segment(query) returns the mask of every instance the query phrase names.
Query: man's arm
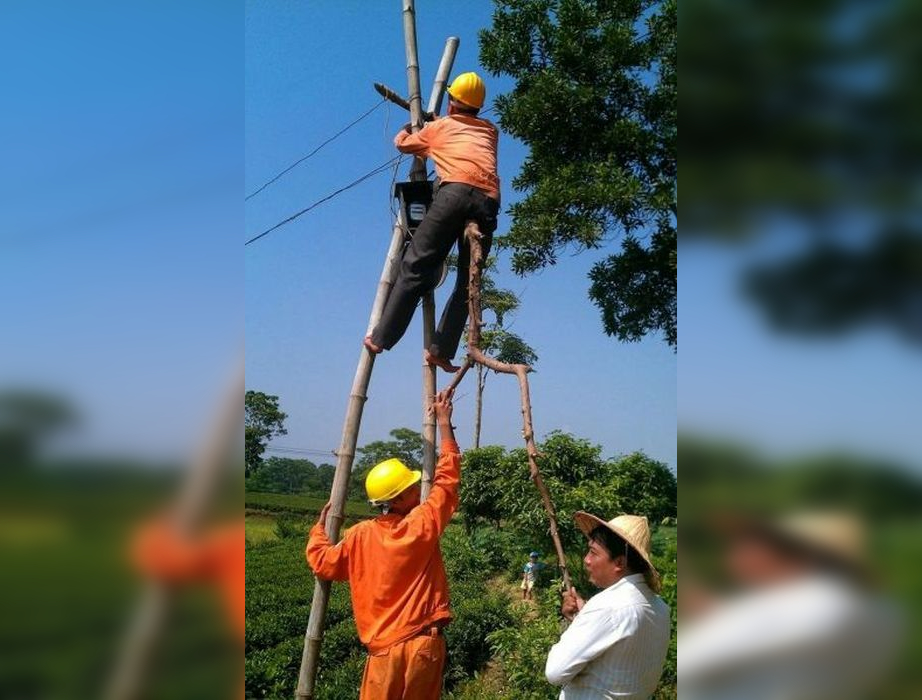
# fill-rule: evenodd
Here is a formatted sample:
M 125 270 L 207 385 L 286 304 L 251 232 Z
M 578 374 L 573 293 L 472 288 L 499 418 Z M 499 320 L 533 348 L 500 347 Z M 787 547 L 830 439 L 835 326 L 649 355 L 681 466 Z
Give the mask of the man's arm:
M 430 410 L 435 413 L 441 437 L 440 455 L 429 495 L 426 500 L 411 512 L 406 519 L 410 527 L 417 529 L 417 536 L 424 541 L 436 541 L 441 535 L 458 506 L 461 454 L 456 442 L 451 422 L 452 408 L 451 398 L 454 391 L 443 391 L 436 396 Z
M 311 530 L 305 552 L 307 561 L 317 577 L 323 580 L 343 581 L 348 579 L 348 555 L 344 539 L 334 546 L 325 532 L 325 523 L 327 514 L 331 506 L 329 501 L 321 511 L 318 521 Z
M 627 609 L 617 624 L 613 624 L 610 611 L 605 609 L 583 610 L 574 618 L 573 622 L 549 652 L 545 670 L 546 678 L 552 685 L 563 686 L 575 677 L 587 664 L 610 648 L 621 639 L 631 635 L 637 630 L 638 620 L 632 609 Z
M 432 146 L 432 138 L 435 133 L 434 125 L 438 123 L 436 121 L 425 124 L 419 131 L 413 133 L 405 127 L 395 136 L 394 143 L 396 147 L 400 152 L 422 157 L 428 157 Z

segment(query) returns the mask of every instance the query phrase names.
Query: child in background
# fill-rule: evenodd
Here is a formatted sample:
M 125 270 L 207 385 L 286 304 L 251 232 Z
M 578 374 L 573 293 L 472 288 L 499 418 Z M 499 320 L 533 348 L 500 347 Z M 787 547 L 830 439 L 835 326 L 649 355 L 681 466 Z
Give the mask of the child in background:
M 523 594 L 523 600 L 531 600 L 537 571 L 544 566 L 538 559 L 539 553 L 534 551 L 529 554 L 529 559 L 523 567 L 523 577 L 521 587 Z

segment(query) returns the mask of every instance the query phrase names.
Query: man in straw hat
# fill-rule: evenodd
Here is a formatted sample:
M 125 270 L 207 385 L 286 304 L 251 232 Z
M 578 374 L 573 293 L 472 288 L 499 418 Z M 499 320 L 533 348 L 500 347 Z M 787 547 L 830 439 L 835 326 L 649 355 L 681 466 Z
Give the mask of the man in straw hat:
M 545 671 L 549 683 L 562 687 L 560 700 L 595 700 L 612 698 L 645 700 L 653 694 L 661 675 L 670 640 L 670 609 L 658 595 L 661 580 L 650 558 L 650 531 L 646 516 L 621 515 L 607 522 L 586 512 L 577 512 L 574 517 L 578 526 L 588 536 L 588 551 L 583 561 L 591 583 L 603 590 L 585 602 L 572 589 L 564 594 L 561 613 L 572 623 L 549 652 Z
M 729 538 L 726 560 L 729 577 L 739 590 L 734 596 L 714 600 L 693 619 L 683 621 L 679 642 L 678 678 L 683 698 L 707 700 L 744 697 L 748 699 L 801 698 L 808 700 L 843 700 L 876 696 L 875 690 L 894 655 L 898 628 L 892 607 L 871 591 L 872 569 L 867 558 L 863 523 L 849 513 L 815 511 L 795 513 L 771 520 L 746 516 L 720 517 L 714 521 Z

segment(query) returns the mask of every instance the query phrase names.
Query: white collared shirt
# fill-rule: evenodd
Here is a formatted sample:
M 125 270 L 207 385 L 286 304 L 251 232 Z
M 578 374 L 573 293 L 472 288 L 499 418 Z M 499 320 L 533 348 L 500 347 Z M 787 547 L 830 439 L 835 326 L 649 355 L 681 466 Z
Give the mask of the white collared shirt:
M 894 655 L 898 636 L 897 616 L 891 607 L 832 577 L 810 575 L 740 595 L 693 621 L 686 622 L 678 637 L 680 651 L 678 665 L 679 697 L 685 700 L 777 700 L 842 700 L 875 696 L 874 686 Z
M 549 682 L 562 688 L 559 700 L 594 700 L 623 699 L 645 700 L 653 694 L 661 675 L 670 640 L 670 610 L 667 604 L 648 587 L 642 574 L 631 574 L 589 599 L 559 640 L 549 651 L 545 672 Z

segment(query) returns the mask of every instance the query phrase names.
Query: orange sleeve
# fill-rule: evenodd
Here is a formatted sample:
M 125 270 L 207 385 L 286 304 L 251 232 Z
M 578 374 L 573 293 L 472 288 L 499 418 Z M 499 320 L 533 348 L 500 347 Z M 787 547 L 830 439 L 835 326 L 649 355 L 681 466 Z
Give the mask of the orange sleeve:
M 436 542 L 443 532 L 458 506 L 459 498 L 458 494 L 460 478 L 461 453 L 456 442 L 452 440 L 442 440 L 440 454 L 430 492 L 425 502 L 413 509 L 406 519 L 408 527 L 421 542 Z
M 317 577 L 323 580 L 343 581 L 348 580 L 348 555 L 345 536 L 338 544 L 334 545 L 330 542 L 323 526 L 318 523 L 311 529 L 305 553 L 307 561 Z
M 439 129 L 438 120 L 424 124 L 423 128 L 416 132 L 411 134 L 402 129 L 396 136 L 393 143 L 400 152 L 422 157 L 428 157 L 438 134 Z
M 137 570 L 150 577 L 162 580 L 176 582 L 208 579 L 213 569 L 211 548 L 201 540 L 194 540 L 179 533 L 168 522 L 161 520 L 153 520 L 142 526 L 137 532 L 131 545 L 131 557 Z

